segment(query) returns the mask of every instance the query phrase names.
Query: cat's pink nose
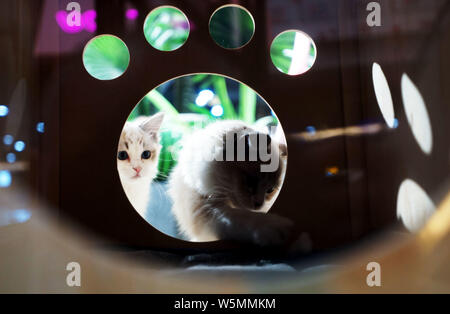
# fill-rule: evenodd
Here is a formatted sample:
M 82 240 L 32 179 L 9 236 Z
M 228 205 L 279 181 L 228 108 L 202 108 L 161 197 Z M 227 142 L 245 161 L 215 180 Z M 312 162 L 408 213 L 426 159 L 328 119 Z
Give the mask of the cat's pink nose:
M 138 175 L 142 169 L 141 167 L 133 167 L 133 169 Z

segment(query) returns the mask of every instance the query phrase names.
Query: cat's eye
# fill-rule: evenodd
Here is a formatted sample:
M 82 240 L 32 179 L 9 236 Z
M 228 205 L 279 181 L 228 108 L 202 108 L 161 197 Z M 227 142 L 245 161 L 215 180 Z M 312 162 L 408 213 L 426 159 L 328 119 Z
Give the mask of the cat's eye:
M 151 156 L 151 152 L 147 150 L 143 152 L 142 155 L 142 159 L 149 159 Z
M 128 159 L 128 155 L 126 151 L 120 151 L 118 154 L 118 159 L 122 161 L 126 160 Z

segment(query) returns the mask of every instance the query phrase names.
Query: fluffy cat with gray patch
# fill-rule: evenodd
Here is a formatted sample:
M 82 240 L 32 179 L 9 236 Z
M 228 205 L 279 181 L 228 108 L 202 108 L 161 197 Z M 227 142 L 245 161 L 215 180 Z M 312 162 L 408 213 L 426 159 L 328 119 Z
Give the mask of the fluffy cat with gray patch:
M 190 241 L 211 241 L 224 239 L 250 243 L 262 246 L 280 245 L 287 240 L 292 224 L 290 220 L 273 214 L 265 213 L 270 209 L 278 194 L 284 178 L 286 163 L 286 146 L 280 144 L 269 135 L 260 132 L 243 122 L 231 120 L 215 122 L 203 129 L 198 130 L 183 140 L 183 147 L 179 153 L 178 162 L 170 176 L 168 192 L 173 201 L 172 211 L 177 221 L 180 232 Z M 246 150 L 256 143 L 249 138 L 252 134 L 264 135 L 267 139 L 264 144 L 277 163 L 277 167 L 272 171 L 261 171 L 261 166 L 268 164 L 259 158 L 252 161 L 248 158 L 235 158 L 231 161 L 225 157 L 229 148 L 224 142 L 231 134 L 238 142 L 241 138 L 245 143 Z M 211 152 L 214 158 L 206 158 Z
M 126 122 L 120 137 L 118 149 L 117 162 L 117 167 L 122 185 L 130 202 L 140 215 L 145 218 L 147 207 L 149 202 L 151 182 L 156 177 L 158 172 L 157 167 L 161 149 L 159 131 L 164 118 L 164 113 L 159 113 L 149 117 L 140 117 L 131 122 Z

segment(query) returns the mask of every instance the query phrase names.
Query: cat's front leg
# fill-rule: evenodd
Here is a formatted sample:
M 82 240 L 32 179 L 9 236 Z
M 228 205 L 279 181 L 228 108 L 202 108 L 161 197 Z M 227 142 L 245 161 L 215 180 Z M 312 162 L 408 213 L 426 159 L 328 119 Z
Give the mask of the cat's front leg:
M 288 240 L 292 230 L 293 222 L 286 218 L 277 215 L 252 212 L 247 210 L 234 208 L 221 204 L 207 204 L 207 215 L 210 221 L 210 225 L 217 235 L 219 239 L 251 243 L 261 246 L 278 246 L 284 244 Z

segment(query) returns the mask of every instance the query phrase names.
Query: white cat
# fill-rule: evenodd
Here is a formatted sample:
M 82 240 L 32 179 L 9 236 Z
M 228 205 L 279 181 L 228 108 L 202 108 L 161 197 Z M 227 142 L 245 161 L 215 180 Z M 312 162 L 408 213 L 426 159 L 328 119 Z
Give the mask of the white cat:
M 170 176 L 168 192 L 173 201 L 172 211 L 177 221 L 181 233 L 191 241 L 211 241 L 223 239 L 254 243 L 261 246 L 282 244 L 288 237 L 292 222 L 282 217 L 266 213 L 270 208 L 278 194 L 284 177 L 286 162 L 286 145 L 281 145 L 267 134 L 266 149 L 270 148 L 273 157 L 277 162 L 276 171 L 268 172 L 261 171 L 261 166 L 265 162 L 257 161 L 237 161 L 220 161 L 220 156 L 225 157 L 228 146 L 224 145 L 225 139 L 230 133 L 234 137 L 244 139 L 247 148 L 254 144 L 249 143 L 249 134 L 262 134 L 243 122 L 234 120 L 215 122 L 183 139 L 183 147 L 179 153 L 178 162 Z M 214 158 L 207 157 L 213 151 Z
M 140 117 L 131 122 L 126 122 L 121 135 L 118 148 L 117 163 L 117 167 L 122 185 L 130 202 L 140 215 L 145 218 L 150 196 L 151 181 L 157 176 L 159 155 L 161 150 L 159 131 L 164 118 L 164 113 L 159 113 L 149 117 Z

